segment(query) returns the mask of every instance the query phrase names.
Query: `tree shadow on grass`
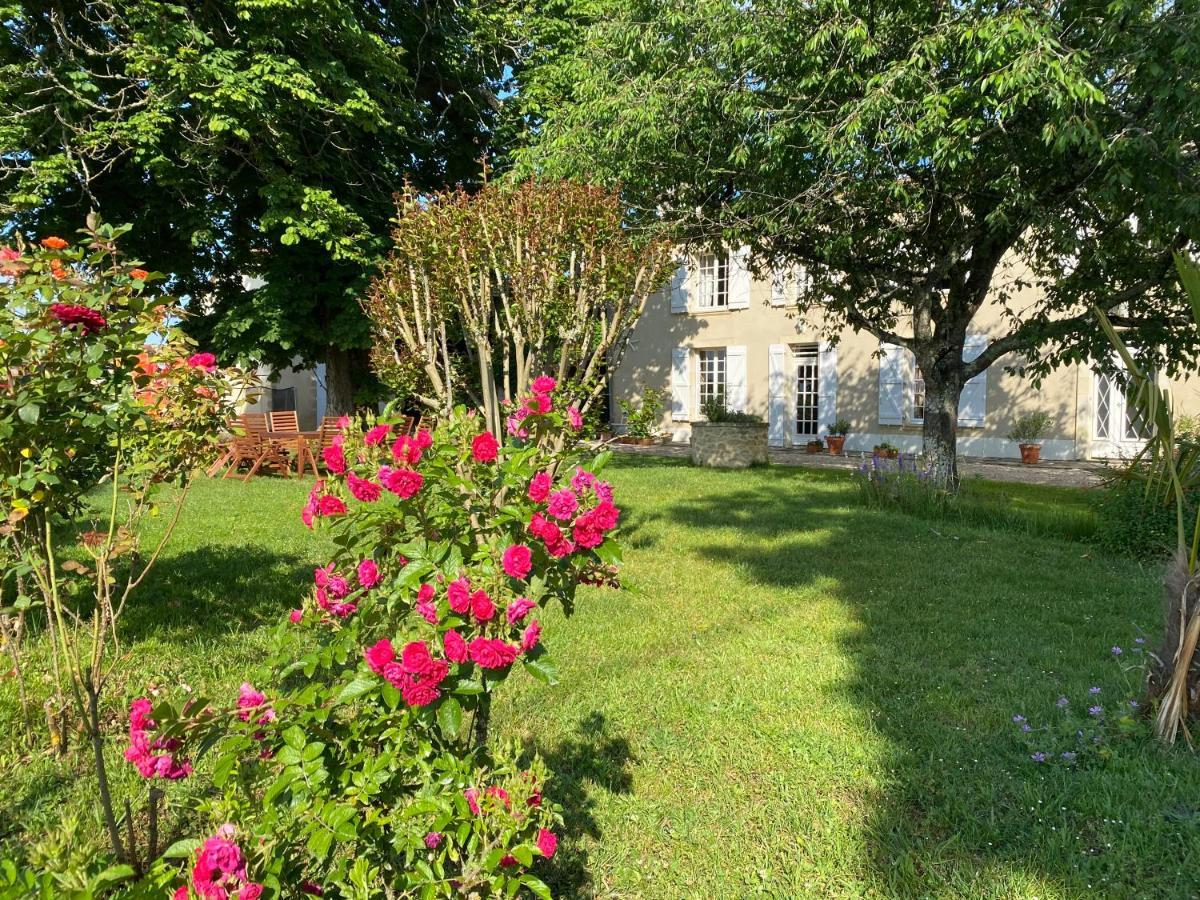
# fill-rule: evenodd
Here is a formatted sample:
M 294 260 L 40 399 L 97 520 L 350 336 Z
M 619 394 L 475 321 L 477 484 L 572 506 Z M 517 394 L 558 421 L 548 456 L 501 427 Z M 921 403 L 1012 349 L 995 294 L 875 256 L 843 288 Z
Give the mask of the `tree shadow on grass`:
M 871 881 L 889 897 L 978 891 L 994 872 L 1015 884 L 1059 885 L 1069 894 L 1094 888 L 1120 896 L 1192 896 L 1198 885 L 1187 872 L 1164 872 L 1162 846 L 1178 846 L 1179 860 L 1200 851 L 1200 825 L 1183 828 L 1166 813 L 1200 788 L 1200 775 L 1183 762 L 1135 744 L 1124 750 L 1132 764 L 1075 769 L 1038 767 L 1010 721 L 1016 712 L 1047 720 L 1060 693 L 1084 703 L 1089 683 L 1100 683 L 1111 702 L 1124 703 L 1107 657 L 1108 646 L 1132 635 L 1131 623 L 1157 618 L 1155 582 L 1131 563 L 1092 558 L 1080 543 L 942 523 L 859 507 L 852 493 L 818 487 L 826 478 L 767 471 L 739 489 L 715 475 L 709 492 L 663 505 L 660 513 L 700 535 L 687 552 L 737 569 L 765 590 L 816 591 L 845 605 L 856 625 L 836 639 L 853 666 L 839 687 L 885 740 L 879 765 L 880 788 L 862 822 Z M 774 627 L 789 627 L 783 607 Z M 733 529 L 737 540 L 718 534 Z
M 131 642 L 151 638 L 167 641 L 193 640 L 216 637 L 280 621 L 289 610 L 298 606 L 312 588 L 312 562 L 296 554 L 280 553 L 252 546 L 238 547 L 207 545 L 162 558 L 135 592 L 122 619 L 122 634 Z
M 629 767 L 633 761 L 631 743 L 623 736 L 614 733 L 605 716 L 595 710 L 578 723 L 575 733 L 549 748 L 533 745 L 529 748 L 539 752 L 552 774 L 552 781 L 547 790 L 548 799 L 562 806 L 564 820 L 558 853 L 544 874 L 555 896 L 584 898 L 592 896 L 592 879 L 587 851 L 582 839 L 601 840 L 602 834 L 594 813 L 599 803 L 595 795 L 598 790 L 612 794 L 629 794 L 634 784 Z

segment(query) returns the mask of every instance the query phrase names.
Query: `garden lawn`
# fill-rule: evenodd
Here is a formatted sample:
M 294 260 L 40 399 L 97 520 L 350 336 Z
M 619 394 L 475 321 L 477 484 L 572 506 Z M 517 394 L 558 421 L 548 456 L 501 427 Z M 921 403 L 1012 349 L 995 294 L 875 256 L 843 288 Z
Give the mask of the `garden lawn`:
M 567 827 L 547 879 L 565 896 L 638 897 L 1192 897 L 1200 890 L 1200 764 L 1183 749 L 1167 752 L 1140 738 L 1117 744 L 1110 762 L 1074 768 L 1035 764 L 1011 717 L 1023 713 L 1035 726 L 1052 718 L 1059 695 L 1082 707 L 1098 701 L 1114 711 L 1133 694 L 1109 648 L 1120 644 L 1129 660 L 1138 633 L 1156 637 L 1160 601 L 1155 572 L 1130 561 L 1101 557 L 1084 542 L 1046 536 L 1055 529 L 1079 537 L 1094 527 L 1082 492 L 1024 486 L 973 485 L 974 514 L 939 521 L 864 509 L 846 473 L 786 468 L 714 473 L 672 461 L 622 459 L 612 465 L 626 548 L 621 591 L 585 589 L 573 619 L 544 616 L 561 683 L 550 689 L 521 675 L 510 681 L 495 713 L 494 735 L 538 748 L 558 774 L 547 795 L 564 806 Z M 141 679 L 229 693 L 272 647 L 276 625 L 301 598 L 330 546 L 298 523 L 308 482 L 197 483 L 179 532 L 128 624 L 128 649 L 138 671 L 123 692 L 135 696 Z M 98 830 L 95 810 L 75 772 L 9 741 L 1 755 L 0 841 L 39 836 L 63 808 Z M 15 694 L 8 679 L 0 687 L 2 734 L 14 734 Z

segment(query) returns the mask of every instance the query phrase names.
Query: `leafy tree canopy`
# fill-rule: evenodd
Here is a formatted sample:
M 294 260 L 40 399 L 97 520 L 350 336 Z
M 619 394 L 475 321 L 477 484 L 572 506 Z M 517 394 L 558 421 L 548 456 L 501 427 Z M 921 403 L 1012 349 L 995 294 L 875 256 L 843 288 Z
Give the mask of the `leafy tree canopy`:
M 191 326 L 218 349 L 282 366 L 298 355 L 307 362 L 342 360 L 370 343 L 357 298 L 386 246 L 394 194 L 406 178 L 419 187 L 474 179 L 491 136 L 498 103 L 492 93 L 504 71 L 509 10 L 504 4 L 330 0 L 221 0 L 175 3 L 158 0 L 101 0 L 85 4 L 29 1 L 0 4 L 0 210 L 12 225 L 30 230 L 63 230 L 91 206 L 111 220 L 132 222 L 139 246 L 131 249 L 179 275 L 174 288 L 203 313 Z M 262 289 L 247 291 L 246 276 L 266 281 Z
M 926 446 L 943 474 L 953 476 L 954 415 L 963 382 L 1014 350 L 1035 376 L 1058 364 L 1111 353 L 1086 304 L 1101 306 L 1167 369 L 1190 365 L 1200 344 L 1184 324 L 1186 304 L 1172 277 L 1171 250 L 1196 246 L 1200 233 L 1200 28 L 1196 3 L 1129 0 L 1043 3 L 809 0 L 561 0 L 542 25 L 545 38 L 521 78 L 530 145 L 520 154 L 521 167 L 553 175 L 589 174 L 620 182 L 630 206 L 648 219 L 663 219 L 689 240 L 749 244 L 764 264 L 804 264 L 812 279 L 800 306 L 822 306 L 833 329 L 849 325 L 913 349 L 927 382 Z M 964 337 L 987 295 L 1004 305 L 1008 330 L 972 363 L 961 362 Z M 1033 305 L 1016 291 L 1029 283 L 1041 287 Z

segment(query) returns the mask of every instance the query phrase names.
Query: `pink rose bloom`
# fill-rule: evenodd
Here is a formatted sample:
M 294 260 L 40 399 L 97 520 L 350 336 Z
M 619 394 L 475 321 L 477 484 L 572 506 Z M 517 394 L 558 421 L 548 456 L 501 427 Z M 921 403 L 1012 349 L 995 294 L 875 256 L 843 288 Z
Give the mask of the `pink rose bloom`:
M 417 447 L 423 451 L 429 449 L 433 443 L 432 433 L 427 428 L 420 428 L 414 437 Z
M 471 602 L 469 581 L 465 578 L 459 578 L 447 585 L 447 596 L 449 605 L 452 611 L 458 614 L 465 614 L 470 607 Z
M 333 495 L 325 494 L 319 498 L 317 510 L 318 514 L 325 517 L 329 517 L 344 514 L 347 510 L 345 503 L 339 498 Z
M 553 392 L 557 386 L 557 382 L 553 377 L 546 375 L 542 375 L 534 379 L 531 386 L 532 391 L 537 394 L 548 394 Z
M 238 718 L 244 722 L 248 721 L 254 711 L 265 705 L 266 697 L 262 692 L 258 691 L 248 682 L 243 682 L 240 686 L 236 704 L 239 711 Z M 265 710 L 262 717 L 268 721 L 273 720 L 274 716 L 273 710 Z M 258 724 L 266 724 L 260 719 Z
M 214 354 L 207 352 L 202 352 L 194 354 L 188 358 L 187 363 L 189 367 L 201 369 L 205 372 L 211 374 L 216 368 L 216 358 Z
M 347 580 L 340 575 L 330 573 L 328 576 L 326 586 L 329 595 L 336 599 L 343 599 L 349 594 L 351 589 Z
M 417 493 L 423 485 L 424 479 L 422 474 L 413 470 L 403 468 L 395 469 L 384 466 L 379 469 L 379 477 L 383 486 L 403 500 L 409 499 Z
M 575 526 L 572 531 L 572 536 L 576 545 L 589 549 L 593 549 L 603 543 L 604 539 L 604 534 L 599 528 L 592 524 L 586 523 L 575 524 Z
M 569 406 L 567 410 L 567 416 L 568 422 L 571 428 L 576 431 L 580 431 L 583 427 L 583 420 L 580 411 L 574 406 Z
M 351 426 L 351 416 L 343 414 L 336 420 L 336 425 L 339 430 L 344 431 Z
M 263 892 L 263 887 L 260 883 L 251 882 L 244 885 L 238 892 L 236 896 L 237 900 L 259 900 Z
M 503 553 L 502 562 L 503 569 L 508 576 L 518 580 L 524 580 L 529 574 L 532 567 L 532 558 L 530 548 L 524 545 L 516 544 L 508 547 Z
M 421 681 L 414 681 L 404 684 L 401 688 L 401 693 L 404 700 L 409 706 L 418 707 L 429 705 L 437 701 L 442 695 L 435 682 L 422 679 Z
M 322 455 L 326 468 L 331 472 L 338 474 L 343 474 L 346 470 L 346 464 L 343 450 L 341 446 L 327 446 L 322 451 Z
M 593 490 L 599 500 L 605 502 L 612 503 L 614 494 L 610 483 L 601 481 L 597 481 L 593 486 Z
M 369 429 L 364 435 L 364 443 L 368 446 L 374 446 L 383 442 L 389 434 L 391 430 L 391 425 L 387 424 L 379 424 Z
M 405 645 L 401 654 L 401 665 L 406 672 L 416 675 L 421 674 L 429 674 L 435 670 L 435 662 L 431 655 L 427 644 L 423 641 L 412 641 Z
M 490 463 L 496 461 L 499 446 L 495 437 L 489 432 L 485 431 L 473 438 L 471 446 L 472 456 L 475 461 L 481 463 Z
M 485 792 L 486 796 L 495 797 L 501 801 L 505 808 L 510 808 L 511 804 L 508 793 L 502 788 L 497 785 L 492 785 L 487 788 Z
M 514 625 L 522 622 L 529 612 L 536 608 L 536 603 L 528 598 L 520 597 L 510 603 L 506 611 L 507 620 L 510 625 Z
M 530 414 L 543 415 L 550 412 L 553 407 L 550 396 L 534 394 L 525 401 L 525 407 Z
M 443 839 L 443 835 L 438 832 L 428 832 L 424 838 L 424 843 L 428 849 L 436 849 L 441 843 Z
M 529 499 L 536 503 L 544 503 L 551 493 L 552 481 L 550 474 L 544 471 L 540 471 L 531 479 L 527 493 Z
M 452 662 L 459 664 L 466 662 L 468 658 L 468 647 L 465 641 L 454 629 L 446 631 L 443 637 L 443 647 L 446 657 Z
M 420 586 L 414 607 L 416 612 L 432 624 L 437 624 L 438 618 L 436 603 L 436 592 L 432 584 L 424 584 Z
M 483 668 L 503 668 L 510 665 L 516 659 L 518 648 L 512 646 L 501 640 L 482 637 L 478 637 L 469 642 L 468 651 L 471 659 Z
M 181 885 L 176 890 L 172 896 L 172 900 L 189 900 L 190 894 L 187 885 Z
M 364 657 L 370 669 L 377 674 L 382 675 L 386 665 L 393 662 L 395 658 L 394 647 L 389 639 L 383 638 L 370 647 L 364 650 Z
M 550 496 L 547 511 L 549 515 L 562 521 L 567 521 L 573 516 L 579 505 L 577 496 L 573 491 L 564 489 L 554 493 Z
M 358 477 L 352 472 L 347 475 L 347 486 L 352 496 L 361 502 L 375 502 L 380 498 L 382 490 L 381 486 L 369 480 Z
M 303 609 L 292 609 L 289 614 L 289 621 L 294 624 L 301 622 L 303 617 Z
M 571 484 L 572 489 L 578 492 L 582 492 L 592 485 L 596 480 L 595 476 L 591 473 L 577 467 L 575 475 L 572 477 Z
M 494 603 L 486 591 L 481 589 L 471 594 L 471 611 L 475 618 L 482 622 L 490 621 L 494 617 L 496 609 Z
M 474 788 L 469 788 L 464 791 L 464 796 L 467 801 L 470 812 L 475 815 L 480 815 L 480 809 L 478 802 L 479 792 Z
M 549 830 L 542 828 L 539 831 L 536 843 L 539 850 L 546 858 L 552 857 L 556 851 L 558 842 L 556 836 Z
M 423 448 L 419 446 L 415 439 L 406 435 L 401 435 L 392 445 L 391 452 L 395 461 L 403 465 L 414 466 L 420 462 L 423 454 Z
M 357 575 L 360 585 L 364 588 L 369 590 L 375 586 L 380 582 L 381 578 L 378 566 L 374 560 L 370 559 L 365 559 L 359 563 L 357 570 Z
M 521 651 L 527 653 L 535 647 L 536 647 L 540 641 L 541 629 L 537 620 L 533 620 L 525 629 L 522 636 Z

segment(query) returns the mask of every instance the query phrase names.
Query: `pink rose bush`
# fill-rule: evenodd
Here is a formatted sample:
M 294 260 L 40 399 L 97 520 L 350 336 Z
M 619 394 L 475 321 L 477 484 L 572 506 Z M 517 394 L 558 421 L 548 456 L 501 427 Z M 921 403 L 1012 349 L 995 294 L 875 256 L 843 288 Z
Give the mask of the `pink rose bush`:
M 434 427 L 403 435 L 397 418 L 346 420 L 325 456 L 328 474 L 315 483 L 300 515 L 308 528 L 329 530 L 337 553 L 315 572 L 310 593 L 299 610 L 281 610 L 281 647 L 296 648 L 288 632 L 302 631 L 304 652 L 288 649 L 223 702 L 195 699 L 172 719 L 168 707 L 153 710 L 168 728 L 160 736 L 146 706 L 136 713 L 142 739 L 131 763 L 174 773 L 211 746 L 217 796 L 204 804 L 210 822 L 235 822 L 237 831 L 218 835 L 201 845 L 186 888 L 192 897 L 236 897 L 260 884 L 281 885 L 282 894 L 350 895 L 365 872 L 395 895 L 548 895 L 536 867 L 557 853 L 560 812 L 542 796 L 551 777 L 540 759 L 487 743 L 491 698 L 511 677 L 531 677 L 552 685 L 556 679 L 544 611 L 555 604 L 570 614 L 579 584 L 610 584 L 620 556 L 613 538 L 621 517 L 611 486 L 600 477 L 607 455 L 585 461 L 571 447 L 575 425 L 569 407 L 554 400 L 555 379 L 535 378 L 530 395 L 510 405 L 517 427 L 502 441 L 482 428 L 478 416 L 461 409 Z M 251 846 L 267 848 L 249 864 L 244 853 Z

